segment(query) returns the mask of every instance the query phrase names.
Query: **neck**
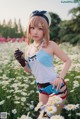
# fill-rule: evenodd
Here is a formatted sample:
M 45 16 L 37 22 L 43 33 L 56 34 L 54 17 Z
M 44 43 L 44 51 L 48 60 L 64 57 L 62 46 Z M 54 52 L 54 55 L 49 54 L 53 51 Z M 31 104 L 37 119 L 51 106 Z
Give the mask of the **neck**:
M 42 40 L 40 41 L 34 41 L 34 44 L 37 45 L 38 45 L 44 41 Z
M 38 49 L 41 45 L 43 41 L 44 40 L 38 41 L 36 41 L 38 42 L 34 41 L 33 46 Z

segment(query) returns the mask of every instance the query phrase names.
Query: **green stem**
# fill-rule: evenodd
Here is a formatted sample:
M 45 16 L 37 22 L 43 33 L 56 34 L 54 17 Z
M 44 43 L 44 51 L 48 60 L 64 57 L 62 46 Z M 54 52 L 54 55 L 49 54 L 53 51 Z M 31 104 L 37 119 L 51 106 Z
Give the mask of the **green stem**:
M 71 111 L 70 109 L 70 114 L 69 119 L 71 119 Z
M 75 119 L 77 119 L 76 110 L 75 111 Z

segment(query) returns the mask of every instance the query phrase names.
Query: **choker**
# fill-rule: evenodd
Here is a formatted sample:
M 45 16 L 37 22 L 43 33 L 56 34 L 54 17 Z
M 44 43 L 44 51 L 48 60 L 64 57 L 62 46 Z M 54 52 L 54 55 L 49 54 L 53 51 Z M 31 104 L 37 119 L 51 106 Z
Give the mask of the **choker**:
M 39 50 L 39 48 L 43 42 L 43 40 L 42 40 L 39 45 L 36 46 L 33 42 L 33 46 L 38 50 Z

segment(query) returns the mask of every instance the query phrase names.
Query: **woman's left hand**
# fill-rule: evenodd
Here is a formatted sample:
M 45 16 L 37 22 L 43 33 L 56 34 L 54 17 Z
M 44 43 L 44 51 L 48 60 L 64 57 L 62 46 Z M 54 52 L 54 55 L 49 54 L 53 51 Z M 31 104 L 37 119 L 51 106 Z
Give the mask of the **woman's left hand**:
M 58 78 L 51 83 L 53 86 L 56 86 L 56 90 L 59 90 L 63 82 L 63 79 L 59 78 Z

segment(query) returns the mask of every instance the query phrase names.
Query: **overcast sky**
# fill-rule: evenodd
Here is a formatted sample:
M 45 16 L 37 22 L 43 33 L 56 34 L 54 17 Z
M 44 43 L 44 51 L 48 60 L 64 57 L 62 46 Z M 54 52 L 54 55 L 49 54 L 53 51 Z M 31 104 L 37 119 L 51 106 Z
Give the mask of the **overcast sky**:
M 77 6 L 77 3 L 73 3 L 69 2 L 67 3 L 63 1 L 73 1 L 71 0 L 0 0 L 0 21 L 2 22 L 4 18 L 7 22 L 10 18 L 11 20 L 12 18 L 13 22 L 15 17 L 18 22 L 19 17 L 21 20 L 21 22 L 23 26 L 26 26 L 27 25 L 27 21 L 30 13 L 34 10 L 45 10 L 53 12 L 59 15 L 62 20 L 66 19 L 70 19 L 70 15 L 68 15 L 69 10 L 72 9 L 72 8 Z

